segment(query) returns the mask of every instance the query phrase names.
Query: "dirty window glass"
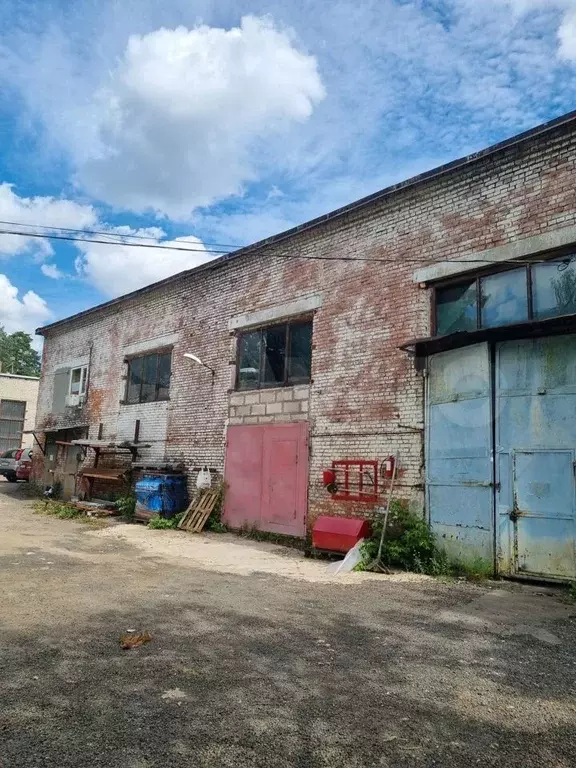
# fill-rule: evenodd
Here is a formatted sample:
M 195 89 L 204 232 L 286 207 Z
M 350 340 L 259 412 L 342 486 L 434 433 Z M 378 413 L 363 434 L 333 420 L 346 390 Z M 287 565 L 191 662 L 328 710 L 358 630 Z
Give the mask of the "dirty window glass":
M 264 374 L 262 378 L 263 385 L 276 386 L 284 383 L 285 379 L 286 353 L 286 326 L 282 325 L 267 329 L 263 331 L 264 356 Z
M 296 382 L 309 381 L 311 372 L 311 352 L 312 330 L 312 322 L 295 324 L 290 327 L 288 362 L 288 382 Z
M 129 362 L 128 385 L 126 401 L 129 403 L 136 403 L 140 402 L 140 393 L 142 381 L 143 358 L 137 358 Z
M 462 331 L 469 331 L 477 329 L 477 298 L 476 281 L 445 287 L 436 291 L 436 333 L 440 336 Z
M 6 419 L 24 420 L 26 406 L 26 402 L 20 401 L 2 400 L 0 403 L 0 417 Z
M 275 387 L 310 381 L 311 357 L 312 321 L 301 320 L 272 326 L 240 335 L 238 339 L 238 361 L 237 388 L 241 390 L 265 387 Z
M 158 356 L 158 386 L 157 399 L 161 400 L 169 398 L 169 393 L 171 373 L 171 354 L 164 354 Z
M 483 327 L 495 327 L 524 321 L 528 319 L 527 278 L 526 268 L 522 268 L 486 277 L 481 280 L 481 314 Z
M 543 319 L 556 316 L 576 313 L 576 263 L 570 259 L 543 264 L 535 265 L 532 270 L 533 302 L 534 318 Z
M 144 358 L 143 375 L 141 394 L 140 398 L 141 402 L 149 402 L 156 399 L 157 370 L 158 368 L 158 355 L 151 355 Z
M 21 401 L 16 401 L 2 400 L 0 403 L 0 452 L 4 452 L 10 449 L 18 449 L 21 445 L 24 422 L 26 403 Z
M 239 337 L 238 376 L 238 389 L 246 389 L 257 388 L 259 385 L 261 358 L 261 342 L 262 334 L 259 329 L 258 331 L 244 334 Z
M 171 352 L 161 354 L 155 353 L 130 360 L 128 364 L 128 378 L 126 398 L 126 402 L 132 404 L 165 400 L 169 398 L 169 393 L 171 370 Z

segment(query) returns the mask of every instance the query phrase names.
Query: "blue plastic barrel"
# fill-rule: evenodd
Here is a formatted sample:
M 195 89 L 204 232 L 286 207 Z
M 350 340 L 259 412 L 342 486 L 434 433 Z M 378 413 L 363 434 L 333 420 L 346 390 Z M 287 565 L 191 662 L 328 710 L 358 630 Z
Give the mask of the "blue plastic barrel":
M 188 499 L 186 477 L 182 475 L 169 475 L 164 477 L 163 500 L 163 511 L 166 517 L 172 517 L 176 514 L 184 510 L 188 505 Z
M 172 517 L 185 509 L 188 504 L 187 484 L 185 475 L 146 475 L 136 482 L 135 488 L 137 503 L 141 508 L 168 518 Z

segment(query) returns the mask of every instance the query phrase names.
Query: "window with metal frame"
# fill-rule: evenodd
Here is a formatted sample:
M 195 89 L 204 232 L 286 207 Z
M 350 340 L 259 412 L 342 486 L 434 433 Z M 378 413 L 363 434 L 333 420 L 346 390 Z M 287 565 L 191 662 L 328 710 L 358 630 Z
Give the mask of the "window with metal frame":
M 576 313 L 576 261 L 556 261 L 539 264 L 532 267 L 533 311 L 535 319 L 540 319 Z
M 128 366 L 125 404 L 133 404 L 168 400 L 169 396 L 171 372 L 171 351 L 155 353 L 128 359 Z
M 6 451 L 21 448 L 26 408 L 26 402 L 6 400 L 0 400 L 0 455 Z
M 540 263 L 529 263 L 487 274 L 481 274 L 475 277 L 449 281 L 434 288 L 434 334 L 440 336 L 486 328 L 496 327 L 572 314 L 576 314 L 576 256 L 569 255 Z
M 237 345 L 237 362 L 236 389 L 243 390 L 272 387 L 292 386 L 309 382 L 311 374 L 312 320 L 308 318 L 296 320 L 264 327 L 239 334 Z

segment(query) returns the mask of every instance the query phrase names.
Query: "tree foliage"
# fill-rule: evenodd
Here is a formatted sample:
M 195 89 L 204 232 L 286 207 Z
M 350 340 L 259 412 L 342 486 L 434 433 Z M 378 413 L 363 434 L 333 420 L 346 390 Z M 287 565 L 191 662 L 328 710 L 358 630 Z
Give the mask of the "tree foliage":
M 31 336 L 21 331 L 18 331 L 11 334 L 7 334 L 4 329 L 0 326 L 0 362 L 2 372 L 28 376 L 39 376 L 41 368 L 40 356 L 31 346 L 32 340 Z

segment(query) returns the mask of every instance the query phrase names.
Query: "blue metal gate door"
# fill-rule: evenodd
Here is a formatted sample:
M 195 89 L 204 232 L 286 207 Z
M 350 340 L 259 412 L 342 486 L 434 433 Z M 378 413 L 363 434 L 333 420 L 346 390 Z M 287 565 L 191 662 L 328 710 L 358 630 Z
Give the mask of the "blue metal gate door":
M 576 578 L 574 451 L 576 447 L 576 335 L 505 342 L 497 346 L 497 404 L 496 419 L 498 554 L 499 568 L 502 573 L 562 578 Z
M 494 563 L 492 427 L 491 388 L 489 353 L 486 343 L 443 353 L 429 357 L 426 449 L 427 503 L 431 526 L 440 542 L 451 556 L 469 563 L 480 558 L 490 565 Z

